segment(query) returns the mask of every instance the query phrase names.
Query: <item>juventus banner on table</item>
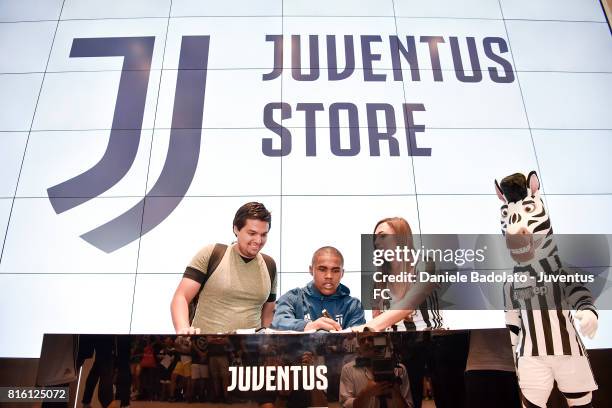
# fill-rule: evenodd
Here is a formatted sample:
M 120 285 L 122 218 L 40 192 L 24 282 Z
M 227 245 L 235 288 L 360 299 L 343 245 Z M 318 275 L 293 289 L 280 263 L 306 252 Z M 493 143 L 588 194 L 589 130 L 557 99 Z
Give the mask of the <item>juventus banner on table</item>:
M 45 335 L 38 372 L 38 385 L 71 390 L 70 401 L 99 402 L 106 407 L 112 400 L 121 400 L 121 405 L 129 404 L 141 406 L 160 404 L 171 406 L 175 403 L 230 403 L 235 406 L 302 407 L 349 405 L 370 381 L 389 385 L 389 393 L 380 393 L 393 406 L 399 406 L 399 399 L 411 405 L 422 386 L 411 382 L 408 367 L 421 369 L 420 378 L 422 382 L 426 362 L 450 369 L 459 362 L 458 381 L 462 384 L 468 349 L 468 331 L 447 331 L 443 333 L 334 333 L 219 335 L 195 336 L 139 335 Z M 512 363 L 511 348 L 506 329 L 482 331 L 490 338 L 498 356 Z M 452 388 L 440 388 L 438 395 L 454 393 Z M 63 373 L 67 370 L 80 375 L 67 378 Z M 450 395 L 446 398 L 465 398 L 460 395 Z

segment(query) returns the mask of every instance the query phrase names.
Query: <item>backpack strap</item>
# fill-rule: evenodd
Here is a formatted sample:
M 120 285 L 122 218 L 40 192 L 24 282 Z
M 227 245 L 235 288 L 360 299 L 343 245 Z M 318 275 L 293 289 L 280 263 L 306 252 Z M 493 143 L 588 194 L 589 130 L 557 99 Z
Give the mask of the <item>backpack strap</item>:
M 276 274 L 276 266 L 275 262 L 272 257 L 262 253 L 263 254 L 261 254 L 263 258 L 270 276 L 271 288 L 271 292 L 274 288 L 272 286 L 273 285 L 274 285 Z
M 212 273 L 216 270 L 220 263 L 226 251 L 228 246 L 224 244 L 217 243 L 214 247 L 208 262 L 207 269 L 207 276 L 202 285 L 203 286 L 206 282 Z
M 199 299 L 199 297 L 207 281 L 215 270 L 217 269 L 226 251 L 228 246 L 224 244 L 216 243 L 213 249 L 208 261 L 206 274 L 198 292 L 192 300 L 189 305 L 189 320 L 192 324 L 195 313 Z

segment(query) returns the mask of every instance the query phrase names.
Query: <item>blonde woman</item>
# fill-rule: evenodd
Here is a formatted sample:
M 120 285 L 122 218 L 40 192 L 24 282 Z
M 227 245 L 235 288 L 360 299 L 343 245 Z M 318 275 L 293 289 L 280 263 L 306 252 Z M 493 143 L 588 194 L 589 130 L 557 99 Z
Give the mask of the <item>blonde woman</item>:
M 373 319 L 365 325 L 355 328 L 359 331 L 365 328 L 374 331 L 380 331 L 393 327 L 402 330 L 418 330 L 437 329 L 443 327 L 442 317 L 438 309 L 438 302 L 437 295 L 434 290 L 436 285 L 428 283 L 418 283 L 395 282 L 387 276 L 392 275 L 399 276 L 405 273 L 414 274 L 419 264 L 411 259 L 396 260 L 390 262 L 384 261 L 379 270 L 385 277 L 384 282 L 376 283 L 375 289 L 388 289 L 392 299 L 385 301 L 381 300 L 376 303 L 373 312 Z M 409 224 L 404 218 L 398 217 L 381 219 L 374 228 L 374 245 L 376 249 L 393 250 L 400 248 L 414 249 L 412 232 Z M 427 263 L 423 268 L 429 272 L 433 272 L 434 267 L 433 263 Z

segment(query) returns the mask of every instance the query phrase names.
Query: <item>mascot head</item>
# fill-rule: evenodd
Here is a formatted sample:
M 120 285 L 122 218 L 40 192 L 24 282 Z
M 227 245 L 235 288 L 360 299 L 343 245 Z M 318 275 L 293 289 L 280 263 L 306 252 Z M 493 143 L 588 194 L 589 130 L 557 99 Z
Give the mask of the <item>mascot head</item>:
M 536 171 L 531 171 L 527 177 L 520 173 L 516 173 L 503 178 L 500 184 L 495 179 L 495 188 L 498 198 L 503 202 L 500 211 L 502 233 L 506 238 L 506 245 L 515 261 L 521 263 L 528 263 L 540 257 L 535 254 L 549 244 L 544 240 L 553 233 L 549 218 L 539 192 L 540 184 Z

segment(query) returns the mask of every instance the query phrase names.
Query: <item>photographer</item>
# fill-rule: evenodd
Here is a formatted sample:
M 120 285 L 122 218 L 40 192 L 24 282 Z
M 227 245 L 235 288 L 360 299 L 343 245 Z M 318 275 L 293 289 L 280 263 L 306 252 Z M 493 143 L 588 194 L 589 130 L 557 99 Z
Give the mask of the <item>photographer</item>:
M 342 369 L 340 380 L 340 400 L 342 407 L 355 408 L 376 408 L 383 407 L 414 408 L 406 368 L 401 364 L 394 364 L 390 358 L 385 358 L 385 352 L 387 348 L 387 341 L 386 336 L 372 333 L 358 333 L 358 357 L 353 361 L 346 364 Z

